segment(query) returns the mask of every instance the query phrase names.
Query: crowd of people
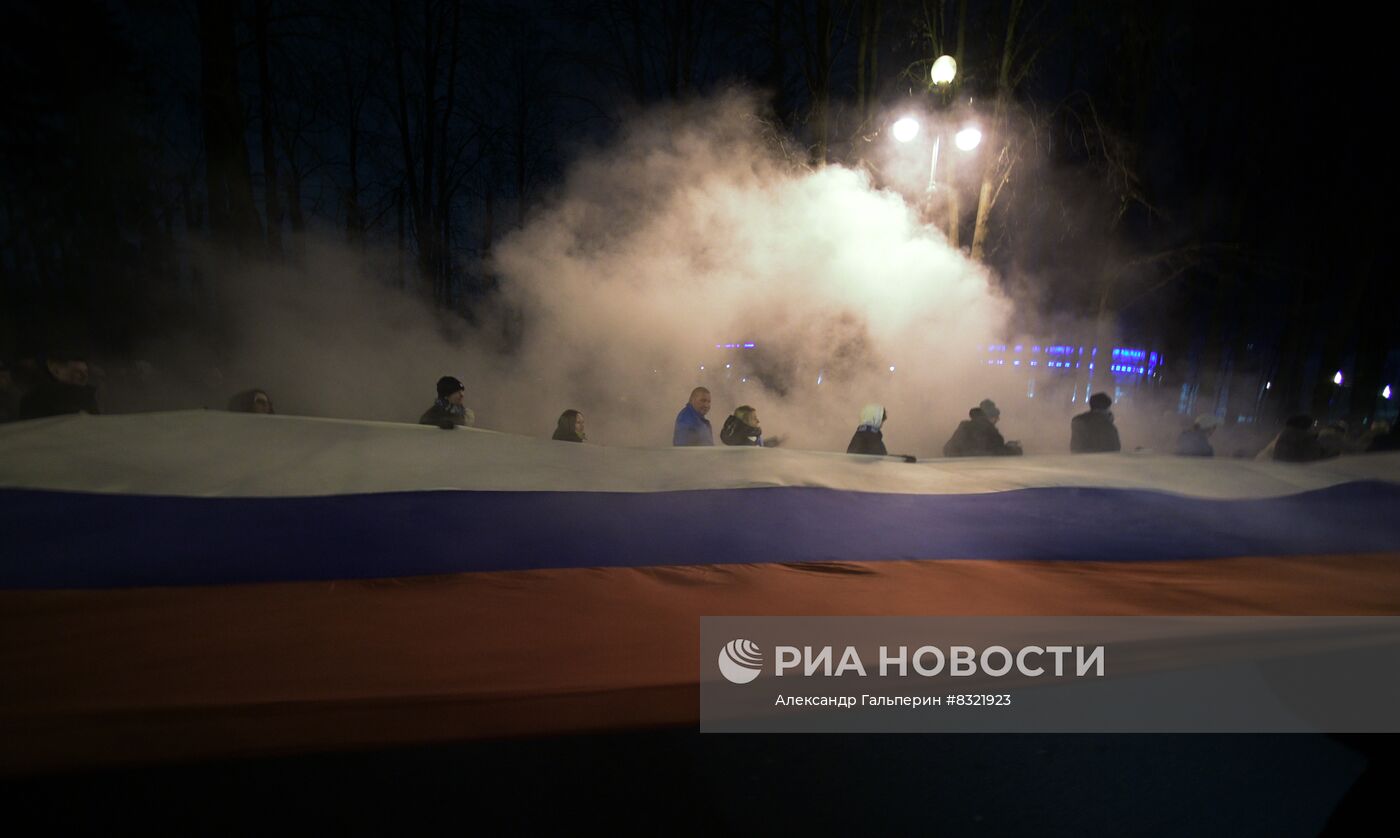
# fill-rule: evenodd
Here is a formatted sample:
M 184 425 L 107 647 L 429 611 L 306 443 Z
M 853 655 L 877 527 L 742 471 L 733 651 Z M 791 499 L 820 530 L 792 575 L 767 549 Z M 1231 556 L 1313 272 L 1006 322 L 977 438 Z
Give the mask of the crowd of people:
M 18 364 L 0 363 L 0 423 L 74 413 L 99 413 L 95 389 L 86 360 L 75 354 L 53 353 L 42 360 Z M 1349 434 L 1344 422 L 1320 428 L 1312 416 L 1301 414 L 1289 418 L 1280 432 L 1255 458 L 1288 462 L 1308 462 L 1350 453 L 1400 450 L 1400 428 L 1378 420 L 1363 434 Z M 984 399 L 959 423 L 942 449 L 944 457 L 1019 456 L 1024 453 L 1018 440 L 1006 441 L 998 427 L 1002 412 L 992 399 Z M 1069 450 L 1074 454 L 1114 453 L 1123 450 L 1109 394 L 1100 392 L 1088 398 L 1089 409 L 1070 420 Z M 676 447 L 713 446 L 717 442 L 708 416 L 714 403 L 710 390 L 696 386 L 674 420 L 672 443 Z M 466 387 L 459 378 L 444 375 L 436 383 L 436 399 L 417 421 L 445 429 L 474 426 L 475 414 L 465 405 Z M 766 438 L 755 406 L 744 404 L 735 408 L 722 424 L 718 442 L 727 446 L 775 447 L 782 443 L 779 437 Z M 846 450 L 848 454 L 889 456 L 883 433 L 890 416 L 884 406 L 873 402 L 861 408 L 858 423 Z M 1174 454 L 1189 457 L 1214 457 L 1212 436 L 1222 424 L 1217 416 L 1203 413 L 1178 435 Z M 276 413 L 268 391 L 254 387 L 235 394 L 228 402 L 228 411 L 259 414 Z M 577 409 L 568 409 L 559 416 L 552 440 L 579 443 L 586 442 L 584 415 Z

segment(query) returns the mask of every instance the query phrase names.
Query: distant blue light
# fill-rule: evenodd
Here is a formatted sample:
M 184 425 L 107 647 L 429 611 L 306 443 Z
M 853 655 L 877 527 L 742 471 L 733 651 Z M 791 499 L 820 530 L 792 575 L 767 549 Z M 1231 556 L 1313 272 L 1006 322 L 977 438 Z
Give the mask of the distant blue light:
M 1016 345 L 1015 348 L 1015 352 L 1020 353 L 1023 349 L 1023 345 Z

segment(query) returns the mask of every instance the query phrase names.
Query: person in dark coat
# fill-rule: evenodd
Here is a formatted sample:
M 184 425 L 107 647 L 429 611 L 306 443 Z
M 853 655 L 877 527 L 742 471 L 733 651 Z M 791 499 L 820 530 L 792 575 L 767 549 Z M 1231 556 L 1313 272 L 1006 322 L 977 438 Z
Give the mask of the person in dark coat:
M 270 397 L 263 389 L 254 388 L 240 392 L 230 399 L 228 406 L 230 412 L 252 413 L 270 415 L 275 413 Z
M 990 456 L 1019 456 L 1023 452 L 1018 444 L 1006 442 L 995 426 L 1000 416 L 999 408 L 989 399 L 984 399 L 979 406 L 969 411 L 969 419 L 961 422 L 943 449 L 944 457 Z
M 710 391 L 703 387 L 696 387 L 691 393 L 688 403 L 677 413 L 673 433 L 673 445 L 681 447 L 700 446 L 714 446 L 712 426 L 709 421 L 705 418 L 711 407 L 712 400 Z
M 1284 428 L 1274 443 L 1273 457 L 1275 461 L 1292 462 L 1310 462 L 1338 455 L 1335 451 L 1328 452 L 1319 440 L 1314 419 L 1305 413 L 1290 417 L 1286 422 Z
M 860 417 L 860 423 L 848 445 L 847 453 L 884 456 L 888 453 L 883 441 L 882 428 L 889 416 L 882 405 L 871 403 L 863 408 Z
M 1214 414 L 1202 414 L 1195 419 L 1192 426 L 1182 431 L 1177 440 L 1175 454 L 1179 456 L 1190 456 L 1213 457 L 1214 451 L 1209 439 L 1221 422 Z
M 1368 443 L 1366 452 L 1384 452 L 1400 450 L 1400 421 L 1382 431 L 1379 426 L 1383 423 L 1377 422 L 1374 433 Z
M 556 441 L 563 441 L 581 443 L 586 440 L 585 428 L 583 415 L 579 411 L 571 409 L 563 412 L 559 418 L 552 439 Z
M 78 413 L 100 414 L 95 397 L 96 388 L 88 385 L 89 367 L 84 359 L 64 356 L 49 356 L 37 371 L 33 385 L 20 401 L 19 419 L 31 419 Z
M 725 420 L 720 437 L 724 445 L 763 447 L 764 443 L 762 435 L 761 424 L 754 407 L 742 404 Z
M 475 423 L 473 411 L 464 407 L 464 384 L 454 377 L 444 376 L 437 383 L 438 398 L 432 406 L 420 417 L 419 424 L 448 428 L 456 426 L 470 426 Z
M 1116 452 L 1121 450 L 1121 443 L 1111 410 L 1112 400 L 1106 393 L 1100 392 L 1092 395 L 1089 400 L 1090 411 L 1074 416 L 1071 422 L 1071 440 L 1070 447 L 1072 453 L 1091 453 Z

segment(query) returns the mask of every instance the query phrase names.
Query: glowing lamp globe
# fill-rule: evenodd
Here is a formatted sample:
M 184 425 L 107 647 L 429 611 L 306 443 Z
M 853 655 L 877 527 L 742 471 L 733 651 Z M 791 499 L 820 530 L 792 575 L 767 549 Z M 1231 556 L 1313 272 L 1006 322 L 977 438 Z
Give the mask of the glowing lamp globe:
M 936 60 L 931 69 L 931 76 L 933 84 L 941 86 L 951 83 L 955 77 L 957 65 L 955 59 L 948 55 L 943 55 Z
M 955 136 L 955 143 L 960 150 L 966 151 L 970 151 L 976 148 L 980 144 L 982 137 L 981 131 L 976 126 L 968 126 L 959 131 Z
M 902 143 L 906 143 L 914 139 L 917 135 L 919 131 L 919 122 L 912 117 L 906 116 L 896 121 L 892 128 L 893 135 L 896 140 Z

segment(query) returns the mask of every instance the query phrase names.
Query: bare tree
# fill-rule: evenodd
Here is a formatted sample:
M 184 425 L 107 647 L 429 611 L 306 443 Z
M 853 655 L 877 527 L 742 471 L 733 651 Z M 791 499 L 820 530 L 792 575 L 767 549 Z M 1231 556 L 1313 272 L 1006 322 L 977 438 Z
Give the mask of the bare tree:
M 238 57 L 235 34 L 235 0 L 201 0 L 198 7 L 201 54 L 200 103 L 205 146 L 210 230 L 217 236 L 243 249 L 261 238 L 261 226 L 252 197 L 250 164 L 245 140 L 246 129 L 238 83 Z

